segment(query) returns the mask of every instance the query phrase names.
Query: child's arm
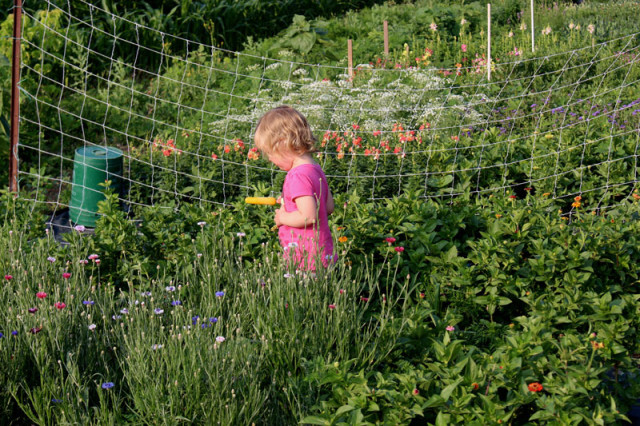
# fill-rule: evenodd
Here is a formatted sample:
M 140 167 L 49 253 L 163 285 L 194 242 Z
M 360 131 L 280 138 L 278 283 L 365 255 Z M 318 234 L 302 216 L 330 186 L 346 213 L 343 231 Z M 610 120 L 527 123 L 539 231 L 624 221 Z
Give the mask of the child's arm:
M 335 208 L 334 201 L 331 191 L 329 190 L 327 200 L 327 205 L 326 207 L 327 215 L 329 215 L 333 213 Z
M 297 211 L 287 212 L 283 206 L 276 210 L 275 221 L 277 227 L 284 225 L 296 228 L 302 228 L 313 225 L 316 221 L 317 211 L 316 212 L 317 206 L 315 198 L 312 196 L 299 196 L 294 201 L 297 207 Z

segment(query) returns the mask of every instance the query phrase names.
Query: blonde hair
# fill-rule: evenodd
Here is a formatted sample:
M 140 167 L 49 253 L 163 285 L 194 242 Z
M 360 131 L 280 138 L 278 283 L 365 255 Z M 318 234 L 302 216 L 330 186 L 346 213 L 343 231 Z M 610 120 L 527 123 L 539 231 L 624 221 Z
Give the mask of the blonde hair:
M 254 138 L 255 145 L 262 153 L 281 153 L 289 151 L 299 155 L 315 151 L 315 139 L 307 120 L 299 111 L 287 105 L 283 105 L 272 109 L 263 115 L 258 122 Z

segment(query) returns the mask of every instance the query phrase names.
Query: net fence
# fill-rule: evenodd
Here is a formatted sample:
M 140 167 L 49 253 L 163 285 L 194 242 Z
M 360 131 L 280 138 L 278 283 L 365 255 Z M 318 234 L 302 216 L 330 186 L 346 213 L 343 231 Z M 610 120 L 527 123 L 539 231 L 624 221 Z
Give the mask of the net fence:
M 374 201 L 405 194 L 415 197 L 448 197 L 504 191 L 545 193 L 555 198 L 588 194 L 603 205 L 630 195 L 638 182 L 638 145 L 640 138 L 639 42 L 638 33 L 560 53 L 525 58 L 516 50 L 492 62 L 491 80 L 487 80 L 486 59 L 480 55 L 452 68 L 427 67 L 428 49 L 411 67 L 389 68 L 373 63 L 358 65 L 350 76 L 346 67 L 304 63 L 229 51 L 158 31 L 115 15 L 83 0 L 49 1 L 26 2 L 23 13 L 20 137 L 18 148 L 20 195 L 37 203 L 48 203 L 53 210 L 68 207 L 71 194 L 74 154 L 79 147 L 117 147 L 124 158 L 122 201 L 133 209 L 152 205 L 173 208 L 182 203 L 225 205 L 243 196 L 277 194 L 285 175 L 261 157 L 252 143 L 257 119 L 269 109 L 282 104 L 291 105 L 306 115 L 317 137 L 316 159 L 323 167 L 334 192 L 354 191 Z

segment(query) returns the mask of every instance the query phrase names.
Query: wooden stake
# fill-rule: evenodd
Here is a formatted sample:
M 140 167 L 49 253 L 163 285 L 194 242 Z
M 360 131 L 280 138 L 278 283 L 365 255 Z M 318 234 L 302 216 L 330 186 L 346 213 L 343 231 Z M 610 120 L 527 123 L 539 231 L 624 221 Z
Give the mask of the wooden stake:
M 353 69 L 353 55 L 352 40 L 348 38 L 348 74 L 351 80 L 354 76 Z
M 10 191 L 15 193 L 18 191 L 17 178 L 17 149 L 19 133 L 19 94 L 18 83 L 20 75 L 20 64 L 21 60 L 20 53 L 22 6 L 22 0 L 14 0 L 14 7 L 13 47 L 12 62 L 12 70 L 11 107 L 10 118 L 11 122 L 10 139 L 9 183 L 9 187 Z
M 488 20 L 487 18 L 488 26 L 488 37 L 487 44 L 488 42 L 487 51 L 487 77 L 489 82 L 491 79 L 491 5 L 489 2 L 487 5 L 487 14 Z
M 384 41 L 384 55 L 387 56 L 389 55 L 389 46 L 388 27 L 388 21 L 385 20 L 383 23 Z

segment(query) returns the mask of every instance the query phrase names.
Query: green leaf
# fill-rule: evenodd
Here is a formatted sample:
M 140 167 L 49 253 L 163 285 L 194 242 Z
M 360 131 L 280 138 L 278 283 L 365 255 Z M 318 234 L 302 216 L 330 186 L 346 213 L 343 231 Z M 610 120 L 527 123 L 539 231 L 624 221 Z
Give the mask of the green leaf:
M 450 397 L 451 394 L 455 389 L 463 380 L 463 378 L 461 378 L 450 384 L 443 389 L 440 395 L 443 399 L 443 400 L 447 401 Z
M 336 411 L 335 416 L 338 417 L 343 414 L 350 411 L 354 410 L 355 407 L 354 407 L 350 405 L 343 405 Z
M 331 422 L 325 419 L 315 416 L 309 416 L 304 418 L 299 422 L 303 424 L 320 425 L 329 425 L 332 423 Z

